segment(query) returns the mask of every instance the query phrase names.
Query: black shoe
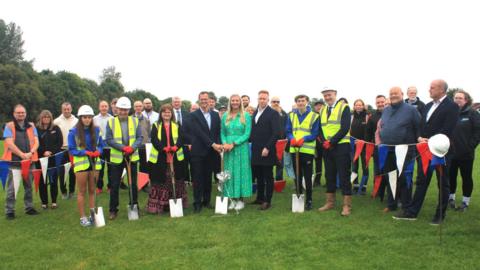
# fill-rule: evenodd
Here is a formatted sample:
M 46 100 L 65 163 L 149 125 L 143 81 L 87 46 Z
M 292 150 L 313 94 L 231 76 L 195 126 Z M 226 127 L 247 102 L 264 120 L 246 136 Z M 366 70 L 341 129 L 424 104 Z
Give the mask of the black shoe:
M 6 219 L 9 220 L 14 220 L 15 218 L 15 214 L 13 213 L 7 213 L 6 215 Z
M 464 202 L 462 202 L 461 206 L 460 206 L 454 210 L 461 212 L 466 212 L 468 208 L 468 205 Z
M 456 209 L 455 200 L 451 199 L 449 199 L 448 202 L 449 207 L 452 209 Z
M 202 209 L 203 208 L 199 205 L 195 205 L 194 208 L 194 213 L 200 213 Z
M 27 211 L 26 212 L 27 215 L 37 215 L 40 213 L 37 211 L 33 208 L 32 208 Z
M 430 225 L 437 226 L 441 224 L 442 223 L 443 223 L 444 218 L 442 218 L 439 216 L 435 215 L 431 222 L 430 221 Z
M 128 189 L 128 187 L 125 183 L 121 182 L 120 185 L 120 189 L 124 190 Z
M 311 201 L 307 201 L 305 206 L 305 210 L 308 211 L 312 210 L 312 202 Z
M 417 217 L 404 211 L 400 213 L 394 216 L 393 215 L 393 219 L 398 220 L 405 220 L 414 221 L 418 218 Z
M 256 205 L 254 204 L 259 205 L 263 204 L 263 201 L 257 199 L 254 201 L 250 203 Z
M 209 209 L 214 209 L 214 208 L 211 204 L 207 203 L 208 204 L 203 204 L 203 207 Z
M 271 204 L 267 202 L 264 202 L 259 209 L 260 210 L 264 211 L 269 209 L 270 207 L 271 209 Z

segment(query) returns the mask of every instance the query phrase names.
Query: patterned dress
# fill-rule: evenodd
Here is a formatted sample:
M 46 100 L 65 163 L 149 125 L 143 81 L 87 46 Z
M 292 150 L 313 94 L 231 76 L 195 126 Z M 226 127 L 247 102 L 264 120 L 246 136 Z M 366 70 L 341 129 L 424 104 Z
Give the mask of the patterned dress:
M 232 198 L 241 198 L 250 197 L 252 194 L 252 180 L 251 163 L 249 155 L 249 147 L 248 140 L 250 136 L 251 128 L 251 116 L 245 112 L 245 121 L 244 125 L 241 121 L 240 113 L 235 118 L 230 120 L 228 124 L 226 123 L 227 117 L 227 112 L 223 115 L 221 123 L 221 141 L 228 144 L 235 143 L 235 147 L 230 152 L 226 152 L 224 156 L 224 169 L 230 173 L 231 177 L 225 184 L 224 189 L 224 196 Z

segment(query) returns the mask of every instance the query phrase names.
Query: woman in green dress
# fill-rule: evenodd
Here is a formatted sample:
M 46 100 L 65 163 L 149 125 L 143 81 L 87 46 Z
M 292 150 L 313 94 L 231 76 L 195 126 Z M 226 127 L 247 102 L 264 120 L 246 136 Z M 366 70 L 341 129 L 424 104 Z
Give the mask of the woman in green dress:
M 224 169 L 230 173 L 231 177 L 225 184 L 223 189 L 224 195 L 232 199 L 228 209 L 242 210 L 245 205 L 243 199 L 252 195 L 252 181 L 251 164 L 249 154 L 248 140 L 250 136 L 251 128 L 251 116 L 245 112 L 241 103 L 241 97 L 235 94 L 230 97 L 227 112 L 222 116 L 221 127 L 221 139 L 225 153 L 224 156 Z

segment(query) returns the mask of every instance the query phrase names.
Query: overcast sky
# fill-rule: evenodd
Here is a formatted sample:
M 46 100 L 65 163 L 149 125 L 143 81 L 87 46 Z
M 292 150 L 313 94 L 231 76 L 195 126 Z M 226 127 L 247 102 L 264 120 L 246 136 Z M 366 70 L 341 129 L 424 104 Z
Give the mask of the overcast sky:
M 390 87 L 399 86 L 405 89 L 411 85 L 417 85 L 421 99 L 428 101 L 428 88 L 432 79 L 443 78 L 453 87 L 461 87 L 473 94 L 475 99 L 480 99 L 479 50 L 478 28 L 480 23 L 476 1 L 293 1 L 229 0 L 213 1 L 207 0 L 185 1 L 107 1 L 103 0 L 61 1 L 45 1 L 0 0 L 0 17 L 7 22 L 15 22 L 22 28 L 27 59 L 35 59 L 34 65 L 37 70 L 48 69 L 55 71 L 66 70 L 97 81 L 103 68 L 114 65 L 122 74 L 122 81 L 128 91 L 137 88 L 148 90 L 163 99 L 174 94 L 193 101 L 200 90 L 211 90 L 220 95 L 228 96 L 233 93 L 248 94 L 256 99 L 257 90 L 265 89 L 281 97 L 284 106 L 290 106 L 296 94 L 304 93 L 312 97 L 320 97 L 320 90 L 326 86 L 334 87 L 351 102 L 357 98 L 362 98 L 372 105 L 377 94 L 387 94 Z

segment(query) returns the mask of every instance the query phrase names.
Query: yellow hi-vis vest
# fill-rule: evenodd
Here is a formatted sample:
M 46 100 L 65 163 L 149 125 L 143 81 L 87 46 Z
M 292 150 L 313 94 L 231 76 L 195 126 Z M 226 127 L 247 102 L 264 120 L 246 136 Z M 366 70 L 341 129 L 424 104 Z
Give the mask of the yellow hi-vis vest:
M 87 156 L 73 156 L 74 172 L 75 173 L 81 171 L 83 171 L 88 169 L 90 165 L 89 157 Z M 101 170 L 101 162 L 100 158 L 96 158 L 95 169 L 97 170 Z M 79 144 L 78 136 L 76 134 L 75 139 L 77 146 L 77 151 L 78 150 L 83 150 L 86 148 L 80 147 L 78 146 Z M 99 132 L 96 136 L 101 136 Z
M 119 144 L 123 144 L 122 139 L 122 133 L 120 121 L 117 115 L 116 117 L 110 119 L 108 123 L 113 135 L 114 141 Z M 128 142 L 129 142 L 128 146 L 132 146 L 136 139 L 136 132 L 138 125 L 138 118 L 130 116 L 128 116 Z M 110 151 L 110 162 L 115 163 L 113 164 L 118 164 L 122 163 L 123 159 L 123 152 L 116 149 L 112 147 Z M 137 148 L 133 154 L 132 153 L 131 160 L 133 162 L 138 161 L 139 159 L 138 149 Z
M 162 149 L 157 149 L 154 147 L 152 147 L 149 159 L 148 158 L 149 162 L 156 163 L 158 159 L 159 151 L 162 151 Z M 171 122 L 172 136 L 174 145 L 175 145 L 178 139 L 178 125 L 175 123 Z M 157 124 L 159 123 L 154 123 L 154 126 L 158 129 L 157 136 L 160 141 L 162 140 L 162 127 L 163 123 Z M 184 158 L 183 150 L 181 147 L 177 150 L 176 154 L 177 158 L 178 161 L 182 161 Z
M 349 105 L 342 101 L 337 103 L 331 112 L 330 117 L 327 118 L 328 106 L 323 106 L 321 113 L 321 128 L 324 136 L 326 140 L 329 140 L 338 133 L 341 128 L 341 121 L 342 115 L 344 111 Z M 350 143 L 350 132 L 348 132 L 337 144 L 346 143 Z
M 314 123 L 319 117 L 317 113 L 310 111 L 304 119 L 300 125 L 299 120 L 297 113 L 291 112 L 289 116 L 292 125 L 292 133 L 295 139 L 298 140 L 304 137 L 312 134 L 312 128 Z M 316 140 L 309 142 L 305 142 L 300 148 L 298 152 L 313 155 L 315 155 L 316 144 Z M 290 147 L 290 153 L 295 153 L 296 149 L 294 147 Z

